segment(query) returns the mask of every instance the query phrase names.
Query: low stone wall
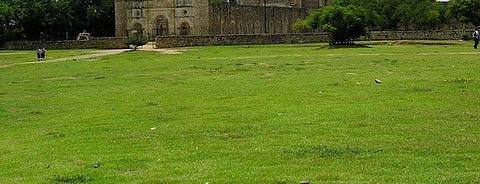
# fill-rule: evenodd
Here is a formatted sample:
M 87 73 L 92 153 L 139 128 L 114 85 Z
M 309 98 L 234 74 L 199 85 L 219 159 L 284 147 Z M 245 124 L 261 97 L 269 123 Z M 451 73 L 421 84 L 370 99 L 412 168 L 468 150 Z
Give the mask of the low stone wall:
M 308 33 L 306 34 L 285 34 L 263 35 L 228 35 L 206 36 L 181 36 L 157 37 L 155 43 L 157 48 L 179 47 L 192 46 L 223 45 L 266 44 L 295 43 L 329 42 L 329 38 L 327 33 Z M 448 30 L 446 31 L 373 31 L 368 34 L 357 39 L 363 41 L 368 40 L 460 40 L 465 35 L 470 35 L 472 30 Z
M 264 35 L 228 35 L 206 36 L 179 36 L 161 37 L 157 37 L 155 43 L 156 48 L 180 47 L 191 46 L 221 45 L 244 45 L 251 44 L 249 45 L 260 44 L 270 44 L 293 43 L 301 43 L 324 42 L 328 42 L 328 34 L 324 33 L 312 33 L 308 34 L 286 34 Z
M 191 46 L 226 45 L 282 44 L 283 43 L 304 43 L 329 42 L 329 37 L 327 33 L 306 33 L 304 34 L 277 34 L 265 35 L 261 34 L 257 35 L 220 35 L 198 36 L 179 36 L 157 37 L 155 41 L 156 48 L 180 47 Z M 3 49 L 16 50 L 34 50 L 38 48 L 57 49 L 87 49 L 91 48 L 108 49 L 121 49 L 128 48 L 123 42 L 124 38 L 118 38 L 107 37 L 103 38 L 96 38 L 86 41 L 62 40 L 64 41 L 36 41 L 14 42 L 8 42 L 3 45 Z M 372 31 L 367 35 L 360 38 L 359 40 L 458 40 L 462 39 L 464 35 L 471 35 L 472 30 L 449 30 L 445 31 Z
M 447 30 L 445 31 L 373 31 L 369 33 L 369 34 L 365 36 L 360 38 L 360 40 L 460 40 L 465 35 L 470 35 L 473 30 Z
M 93 48 L 106 49 L 119 49 L 128 48 L 123 42 L 124 38 L 115 38 L 105 37 L 103 38 L 94 38 L 90 40 L 79 41 L 73 40 L 51 41 L 28 41 L 12 42 L 8 42 L 3 45 L 3 49 L 14 50 L 36 50 L 37 48 L 58 49 L 89 49 Z

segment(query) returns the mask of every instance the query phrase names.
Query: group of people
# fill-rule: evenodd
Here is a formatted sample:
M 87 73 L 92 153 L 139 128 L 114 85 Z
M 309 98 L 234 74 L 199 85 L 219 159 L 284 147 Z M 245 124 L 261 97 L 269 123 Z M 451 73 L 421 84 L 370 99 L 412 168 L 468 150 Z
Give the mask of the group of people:
M 45 58 L 46 53 L 46 49 L 44 48 L 38 48 L 36 51 L 37 57 L 37 61 L 43 61 Z

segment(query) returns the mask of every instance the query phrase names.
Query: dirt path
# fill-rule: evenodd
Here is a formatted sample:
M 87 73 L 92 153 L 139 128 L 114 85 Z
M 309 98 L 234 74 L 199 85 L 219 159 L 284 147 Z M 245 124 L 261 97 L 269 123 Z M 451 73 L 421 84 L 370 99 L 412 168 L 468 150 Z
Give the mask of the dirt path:
M 154 48 L 154 46 L 152 42 L 151 42 L 147 44 L 138 48 L 137 50 L 154 51 L 155 51 L 165 54 L 180 54 L 181 52 L 180 50 L 174 49 L 164 49 Z
M 132 51 L 132 49 L 112 49 L 108 50 L 100 50 L 96 51 L 92 54 L 76 56 L 69 57 L 63 58 L 59 58 L 45 61 L 48 62 L 56 62 L 72 60 L 87 59 L 92 59 L 102 57 L 104 56 L 117 54 L 129 51 Z M 153 45 L 146 45 L 141 47 L 137 48 L 137 50 L 142 51 L 156 51 L 165 54 L 178 54 L 182 53 L 177 50 L 173 49 L 157 49 L 153 48 Z M 27 62 L 30 63 L 39 63 L 37 62 Z
M 63 58 L 58 58 L 50 60 L 49 60 L 44 61 L 48 63 L 51 62 L 58 62 L 71 60 L 88 59 L 103 57 L 104 56 L 117 54 L 125 52 L 131 50 L 129 49 L 113 49 L 111 50 L 102 50 L 94 51 L 94 53 L 92 54 L 83 55 L 67 57 Z M 30 63 L 40 63 L 38 62 L 27 62 Z
M 53 59 L 40 62 L 36 61 L 37 62 L 28 62 L 18 63 L 7 65 L 0 66 L 0 69 L 18 65 L 32 64 L 47 63 L 59 62 L 66 61 L 74 60 L 87 59 L 93 59 L 105 56 L 123 53 L 124 52 L 130 51 L 133 49 L 111 49 L 107 50 L 101 50 L 95 51 L 91 54 L 75 56 L 60 58 Z M 177 50 L 173 49 L 156 49 L 151 45 L 147 45 L 140 47 L 136 50 L 155 51 L 165 54 L 178 54 L 182 53 Z

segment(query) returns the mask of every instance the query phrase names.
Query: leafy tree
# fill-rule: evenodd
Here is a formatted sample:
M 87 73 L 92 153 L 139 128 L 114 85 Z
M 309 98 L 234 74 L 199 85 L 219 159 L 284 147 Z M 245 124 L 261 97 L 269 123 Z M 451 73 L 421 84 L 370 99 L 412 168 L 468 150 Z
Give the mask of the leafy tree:
M 10 22 L 9 22 L 14 15 L 14 11 L 13 8 L 8 5 L 4 2 L 0 2 L 0 46 L 7 38 L 7 26 L 9 26 Z
M 419 17 L 418 18 L 416 24 L 416 28 L 423 29 L 438 29 L 438 25 L 439 25 L 446 22 L 446 7 L 438 3 L 432 3 L 422 2 L 421 5 L 417 6 L 416 12 Z
M 93 2 L 86 8 L 86 21 L 87 27 L 89 32 L 94 35 L 107 36 L 115 36 L 115 29 L 114 31 L 115 24 L 114 20 L 115 20 L 114 4 L 112 0 L 98 0 Z
M 396 10 L 394 15 L 405 28 L 406 29 L 433 29 L 441 23 L 445 21 L 445 9 L 442 5 L 423 0 L 410 0 L 405 2 L 398 6 Z
M 377 2 L 371 1 L 369 1 L 373 3 L 369 5 L 370 8 L 378 14 L 378 16 L 376 20 L 376 24 L 378 25 L 378 29 L 381 30 L 389 29 L 392 30 L 397 30 L 397 26 L 399 22 L 398 18 L 394 16 L 395 12 L 394 10 L 404 1 L 402 0 L 377 0 Z
M 353 40 L 367 33 L 368 23 L 367 15 L 367 11 L 363 8 L 359 6 L 352 5 L 344 6 L 335 5 L 331 5 L 319 10 L 311 15 L 306 19 L 311 20 L 309 21 L 312 28 L 321 29 L 330 33 L 330 44 L 351 44 Z
M 9 33 L 6 40 L 19 39 L 33 40 L 42 39 L 56 39 L 75 38 L 77 34 L 85 30 L 89 31 L 93 36 L 113 36 L 115 33 L 114 4 L 114 0 L 4 0 L 0 2 L 0 27 L 0 35 L 5 32 Z M 12 7 L 13 15 L 5 19 L 6 7 Z
M 471 23 L 475 26 L 480 26 L 480 0 L 451 0 L 449 5 L 448 8 L 448 14 L 453 17 L 457 18 L 458 20 L 463 22 L 466 23 Z
M 402 25 L 406 29 L 430 29 L 435 28 L 439 25 L 446 22 L 445 13 L 446 15 L 446 9 L 442 4 L 434 2 L 430 0 L 337 0 L 333 4 L 342 6 L 353 5 L 363 7 L 367 12 L 367 19 L 368 17 L 370 28 L 378 30 L 383 30 L 387 29 L 394 30 L 398 30 L 398 25 Z
M 15 16 L 11 21 L 15 23 L 12 26 L 13 32 L 16 36 L 12 39 L 25 39 L 29 40 L 46 39 L 65 39 L 66 34 L 70 31 L 75 22 L 72 22 L 71 8 L 70 5 L 69 0 L 58 0 L 54 1 L 50 0 L 25 0 L 23 1 L 17 0 L 12 3 L 16 8 Z

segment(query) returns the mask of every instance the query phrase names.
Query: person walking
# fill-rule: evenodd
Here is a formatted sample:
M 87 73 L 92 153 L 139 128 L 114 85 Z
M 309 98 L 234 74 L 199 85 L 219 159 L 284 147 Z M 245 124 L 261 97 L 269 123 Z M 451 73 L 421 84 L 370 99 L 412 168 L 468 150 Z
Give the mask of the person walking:
M 479 42 L 480 34 L 478 28 L 475 28 L 475 29 L 472 36 L 473 36 L 474 40 L 474 44 L 473 46 L 476 50 L 479 44 Z
M 41 54 L 40 54 L 41 56 L 41 60 L 44 60 L 45 58 L 46 53 L 46 49 L 44 48 L 41 49 Z
M 42 51 L 39 47 L 36 51 L 37 59 L 37 61 L 40 61 L 41 59 L 41 53 Z

